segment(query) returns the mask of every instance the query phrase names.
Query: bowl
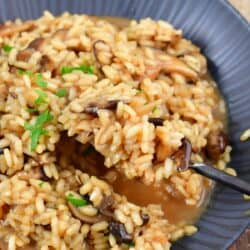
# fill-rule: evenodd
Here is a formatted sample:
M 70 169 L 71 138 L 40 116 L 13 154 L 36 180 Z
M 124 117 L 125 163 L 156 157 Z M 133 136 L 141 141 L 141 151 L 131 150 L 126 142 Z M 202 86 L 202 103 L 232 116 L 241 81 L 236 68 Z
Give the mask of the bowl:
M 127 17 L 137 19 L 145 17 L 150 17 L 154 19 L 163 19 L 184 31 L 184 36 L 190 39 L 201 48 L 209 61 L 209 68 L 227 102 L 229 111 L 229 128 L 230 142 L 233 147 L 231 166 L 235 167 L 240 177 L 250 182 L 250 142 L 240 142 L 239 138 L 241 133 L 250 126 L 250 104 L 249 100 L 250 92 L 250 26 L 226 0 L 205 0 L 201 1 L 193 0 L 95 0 L 88 1 L 74 0 L 43 0 L 39 1 L 29 0 L 0 0 L 0 22 L 10 19 L 19 18 L 26 20 L 37 18 L 47 9 L 56 15 L 66 11 L 73 13 L 84 13 L 94 15 Z M 172 249 L 177 250 L 222 250 L 227 249 L 249 224 L 250 220 L 246 213 L 250 208 L 250 203 L 243 200 L 242 194 L 217 185 L 208 208 L 197 223 L 200 232 L 191 237 L 184 238 L 176 243 Z

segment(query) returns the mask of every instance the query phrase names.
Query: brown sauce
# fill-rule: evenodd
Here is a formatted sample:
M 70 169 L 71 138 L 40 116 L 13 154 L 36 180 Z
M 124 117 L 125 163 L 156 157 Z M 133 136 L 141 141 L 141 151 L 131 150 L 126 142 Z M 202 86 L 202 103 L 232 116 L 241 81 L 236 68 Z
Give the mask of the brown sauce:
M 184 222 L 185 223 L 193 223 L 198 219 L 204 210 L 209 199 L 211 188 L 209 185 L 204 185 L 203 194 L 198 206 L 191 206 L 186 204 L 183 198 L 174 197 L 168 193 L 164 188 L 164 184 L 160 186 L 146 185 L 141 181 L 137 179 L 130 180 L 123 175 L 118 173 L 114 168 L 108 169 L 104 166 L 104 158 L 92 148 L 87 148 L 75 141 L 75 139 L 63 136 L 57 148 L 58 150 L 58 158 L 62 155 L 71 161 L 74 166 L 91 175 L 94 175 L 109 182 L 116 193 L 126 196 L 129 202 L 142 206 L 146 206 L 150 204 L 157 204 L 161 205 L 166 217 L 170 223 L 176 224 Z

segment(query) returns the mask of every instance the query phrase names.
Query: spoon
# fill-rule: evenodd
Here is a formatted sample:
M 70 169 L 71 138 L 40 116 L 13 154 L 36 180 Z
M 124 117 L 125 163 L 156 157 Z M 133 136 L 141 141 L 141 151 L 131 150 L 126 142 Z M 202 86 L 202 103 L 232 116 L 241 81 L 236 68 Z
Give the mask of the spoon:
M 220 183 L 229 187 L 230 188 L 248 195 L 250 195 L 250 183 L 241 179 L 238 177 L 232 176 L 226 173 L 211 166 L 207 165 L 203 163 L 196 163 L 188 167 L 192 169 L 198 173 L 208 178 L 216 181 Z

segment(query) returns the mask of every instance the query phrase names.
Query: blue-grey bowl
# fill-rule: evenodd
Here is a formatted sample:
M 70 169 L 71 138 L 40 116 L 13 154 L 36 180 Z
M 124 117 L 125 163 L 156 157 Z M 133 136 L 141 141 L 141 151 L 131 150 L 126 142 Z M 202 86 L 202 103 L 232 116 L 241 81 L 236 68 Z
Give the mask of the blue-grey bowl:
M 74 13 L 85 13 L 95 15 L 104 15 L 119 16 L 139 19 L 145 17 L 151 17 L 155 19 L 163 19 L 168 21 L 178 28 L 183 29 L 185 36 L 201 47 L 204 53 L 208 58 L 211 73 L 217 82 L 228 104 L 230 116 L 229 130 L 231 143 L 233 147 L 233 157 L 231 165 L 237 169 L 239 176 L 250 182 L 250 142 L 243 143 L 239 141 L 240 133 L 250 127 L 250 25 L 226 0 L 39 0 L 0 0 L 0 22 L 13 18 L 31 19 L 39 17 L 46 8 L 56 15 L 68 11 Z M 217 187 L 207 210 L 197 224 L 200 230 L 194 236 L 185 238 L 175 244 L 172 249 L 179 250 L 222 250 L 227 249 L 249 224 L 250 218 L 246 216 L 246 211 L 250 209 L 250 202 L 243 201 L 241 194 L 224 187 Z

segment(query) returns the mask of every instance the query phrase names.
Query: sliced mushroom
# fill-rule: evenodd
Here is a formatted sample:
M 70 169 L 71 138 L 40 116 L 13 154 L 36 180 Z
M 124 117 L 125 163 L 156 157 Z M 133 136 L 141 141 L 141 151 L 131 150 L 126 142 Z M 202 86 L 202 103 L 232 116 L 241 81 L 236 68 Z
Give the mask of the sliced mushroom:
M 178 150 L 174 155 L 173 158 L 174 158 L 180 161 L 179 168 L 178 166 L 178 171 L 186 171 L 189 167 L 191 159 L 192 149 L 192 145 L 190 141 L 185 137 L 182 140 L 182 144 L 180 148 Z
M 220 131 L 218 132 L 214 132 L 210 133 L 207 139 L 207 143 L 206 150 L 208 157 L 213 160 L 218 160 L 219 156 L 224 153 L 227 145 L 228 145 L 228 139 L 227 135 L 224 132 Z
M 100 206 L 99 210 L 101 214 L 108 218 L 112 218 L 111 219 L 114 217 L 114 213 L 113 212 L 114 208 L 113 207 L 115 202 L 113 196 L 111 195 L 107 196 L 105 196 L 102 201 Z
M 3 220 L 8 212 L 9 212 L 10 208 L 10 206 L 9 205 L 5 203 L 5 205 L 4 203 L 1 207 L 0 205 L 0 220 Z
M 109 230 L 111 234 L 115 237 L 118 243 L 131 243 L 133 239 L 132 235 L 127 232 L 125 227 L 124 224 L 117 222 L 110 222 L 109 226 Z
M 21 51 L 20 51 L 17 53 L 16 58 L 18 61 L 22 61 L 27 62 L 30 58 L 33 52 L 33 50 L 31 49 L 26 49 Z
M 8 64 L 10 65 L 8 65 L 9 67 L 9 72 L 12 73 L 16 73 L 18 69 L 16 66 Z
M 43 46 L 44 46 L 46 40 L 45 39 L 40 37 L 41 38 L 37 38 L 30 42 L 28 46 L 27 47 L 28 49 L 32 49 L 36 50 L 41 51 Z
M 19 25 L 15 24 L 7 25 L 1 25 L 0 28 L 0 37 L 10 36 L 16 33 L 17 33 L 30 30 L 35 27 L 35 26 L 34 22 L 30 21 L 28 21 L 24 23 Z
M 148 224 L 150 218 L 148 214 L 141 212 L 141 217 L 143 221 L 143 226 L 147 224 Z
M 103 220 L 104 218 L 103 216 L 99 214 L 100 215 L 92 216 L 88 216 L 81 213 L 79 209 L 75 206 L 69 203 L 68 204 L 68 205 L 71 211 L 74 216 L 82 221 L 90 224 L 94 224 Z
M 154 124 L 156 126 L 163 126 L 164 120 L 163 118 L 157 118 L 159 117 L 154 118 L 156 117 L 150 117 L 152 118 L 148 118 L 148 120 L 149 122 Z
M 163 71 L 165 71 L 167 73 L 178 73 L 189 79 L 193 80 L 197 80 L 198 78 L 198 74 L 186 64 L 181 60 L 175 57 L 169 55 L 163 66 Z
M 55 65 L 53 61 L 49 56 L 45 55 L 43 55 L 40 60 L 40 72 L 44 72 L 49 71 L 53 73 L 55 70 Z
M 61 40 L 64 40 L 66 38 L 68 30 L 64 28 L 60 29 L 58 29 L 52 36 L 52 38 L 57 38 Z
M 98 111 L 102 109 L 114 110 L 116 109 L 119 102 L 122 102 L 127 103 L 126 101 L 118 100 L 108 100 L 110 101 L 94 103 L 90 103 L 84 110 L 83 112 L 88 114 L 96 116 L 98 115 Z

